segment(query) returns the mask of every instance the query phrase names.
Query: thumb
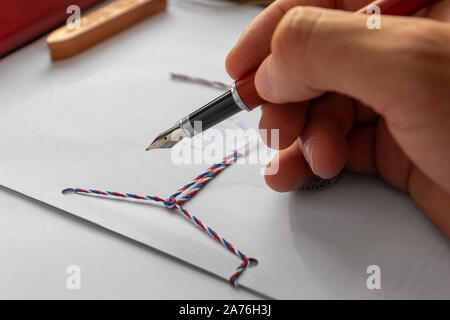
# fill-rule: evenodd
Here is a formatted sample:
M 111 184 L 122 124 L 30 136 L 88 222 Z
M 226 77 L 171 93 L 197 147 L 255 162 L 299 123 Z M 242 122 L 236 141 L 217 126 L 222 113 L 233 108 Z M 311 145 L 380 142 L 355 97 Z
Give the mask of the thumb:
M 399 101 L 411 111 L 411 106 L 419 103 L 413 93 L 423 91 L 424 84 L 435 76 L 435 71 L 443 66 L 438 61 L 443 61 L 450 52 L 448 27 L 441 23 L 425 19 L 381 16 L 381 30 L 370 30 L 367 25 L 370 17 L 366 15 L 348 13 L 341 11 L 308 7 L 296 7 L 287 12 L 276 28 L 271 41 L 271 53 L 260 66 L 256 74 L 255 83 L 258 92 L 265 100 L 276 103 L 284 103 L 311 99 L 320 95 L 325 91 L 333 91 L 353 97 L 374 108 L 377 112 L 386 116 L 387 112 L 399 112 Z M 432 88 L 426 84 L 427 90 L 443 90 L 443 86 Z M 433 97 L 432 91 L 428 96 Z
M 356 15 L 339 11 L 307 7 L 296 7 L 286 13 L 276 28 L 271 40 L 271 53 L 260 66 L 255 76 L 255 86 L 261 97 L 273 103 L 284 103 L 312 99 L 327 91 L 336 92 L 357 99 L 373 109 L 385 118 L 387 126 L 395 140 L 416 166 L 435 182 L 450 193 L 450 150 L 448 146 L 450 130 L 450 109 L 448 105 L 450 94 L 448 87 L 450 80 L 450 66 L 447 62 L 450 55 L 450 28 L 448 24 L 420 18 L 410 18 L 382 16 L 380 30 L 370 30 L 367 26 L 368 15 Z

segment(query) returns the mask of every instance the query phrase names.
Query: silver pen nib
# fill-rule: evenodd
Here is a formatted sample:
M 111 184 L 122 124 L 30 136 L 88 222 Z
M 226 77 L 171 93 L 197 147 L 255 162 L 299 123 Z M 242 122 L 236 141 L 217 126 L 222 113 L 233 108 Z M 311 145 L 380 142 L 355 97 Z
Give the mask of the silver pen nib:
M 165 131 L 156 137 L 154 141 L 147 147 L 146 151 L 153 150 L 151 149 L 156 149 L 171 148 L 186 136 L 183 130 L 180 125 L 181 124 L 178 124 L 170 129 Z

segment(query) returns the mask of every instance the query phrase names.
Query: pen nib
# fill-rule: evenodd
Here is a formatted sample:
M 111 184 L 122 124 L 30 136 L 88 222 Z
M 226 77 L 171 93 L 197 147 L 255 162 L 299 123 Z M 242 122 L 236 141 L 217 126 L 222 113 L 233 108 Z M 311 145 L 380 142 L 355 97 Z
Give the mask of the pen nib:
M 171 148 L 172 147 L 185 137 L 184 132 L 181 128 L 181 126 L 180 125 L 176 125 L 170 129 L 165 131 L 156 137 L 154 141 L 147 147 L 146 151 L 157 149 Z

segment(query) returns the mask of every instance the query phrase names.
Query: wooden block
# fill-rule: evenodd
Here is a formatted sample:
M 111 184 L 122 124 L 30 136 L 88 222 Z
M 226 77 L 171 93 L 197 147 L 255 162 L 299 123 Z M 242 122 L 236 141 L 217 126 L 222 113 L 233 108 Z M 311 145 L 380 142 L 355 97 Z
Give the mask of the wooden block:
M 58 60 L 70 57 L 85 50 L 107 38 L 166 8 L 166 0 L 119 0 L 81 18 L 80 29 L 70 29 L 66 26 L 60 28 L 51 33 L 46 40 L 51 53 L 52 60 Z

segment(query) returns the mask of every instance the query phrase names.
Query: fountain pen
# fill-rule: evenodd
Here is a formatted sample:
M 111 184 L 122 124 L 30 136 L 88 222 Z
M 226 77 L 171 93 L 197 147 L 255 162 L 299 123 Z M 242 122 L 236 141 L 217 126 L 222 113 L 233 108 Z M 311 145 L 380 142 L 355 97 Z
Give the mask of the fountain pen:
M 193 112 L 179 121 L 178 124 L 160 134 L 149 146 L 146 150 L 165 148 L 171 148 L 179 141 L 185 137 L 189 138 L 212 127 L 226 119 L 243 110 L 250 111 L 264 103 L 263 99 L 259 97 L 256 91 L 254 83 L 254 78 L 256 71 L 244 78 L 237 81 L 232 85 L 230 90 L 205 105 L 199 109 Z
M 237 81 L 232 85 L 231 89 L 209 103 L 180 120 L 178 124 L 163 132 L 150 144 L 146 150 L 165 148 L 171 148 L 182 139 L 186 137 L 190 138 L 199 133 L 208 129 L 239 112 L 244 110 L 250 111 L 266 102 L 258 94 L 254 84 L 255 70 L 245 77 Z M 379 7 L 381 14 L 392 15 L 412 15 L 434 2 L 436 0 L 377 0 L 354 13 L 370 13 L 374 6 Z M 201 123 L 201 127 L 196 125 L 197 122 Z

